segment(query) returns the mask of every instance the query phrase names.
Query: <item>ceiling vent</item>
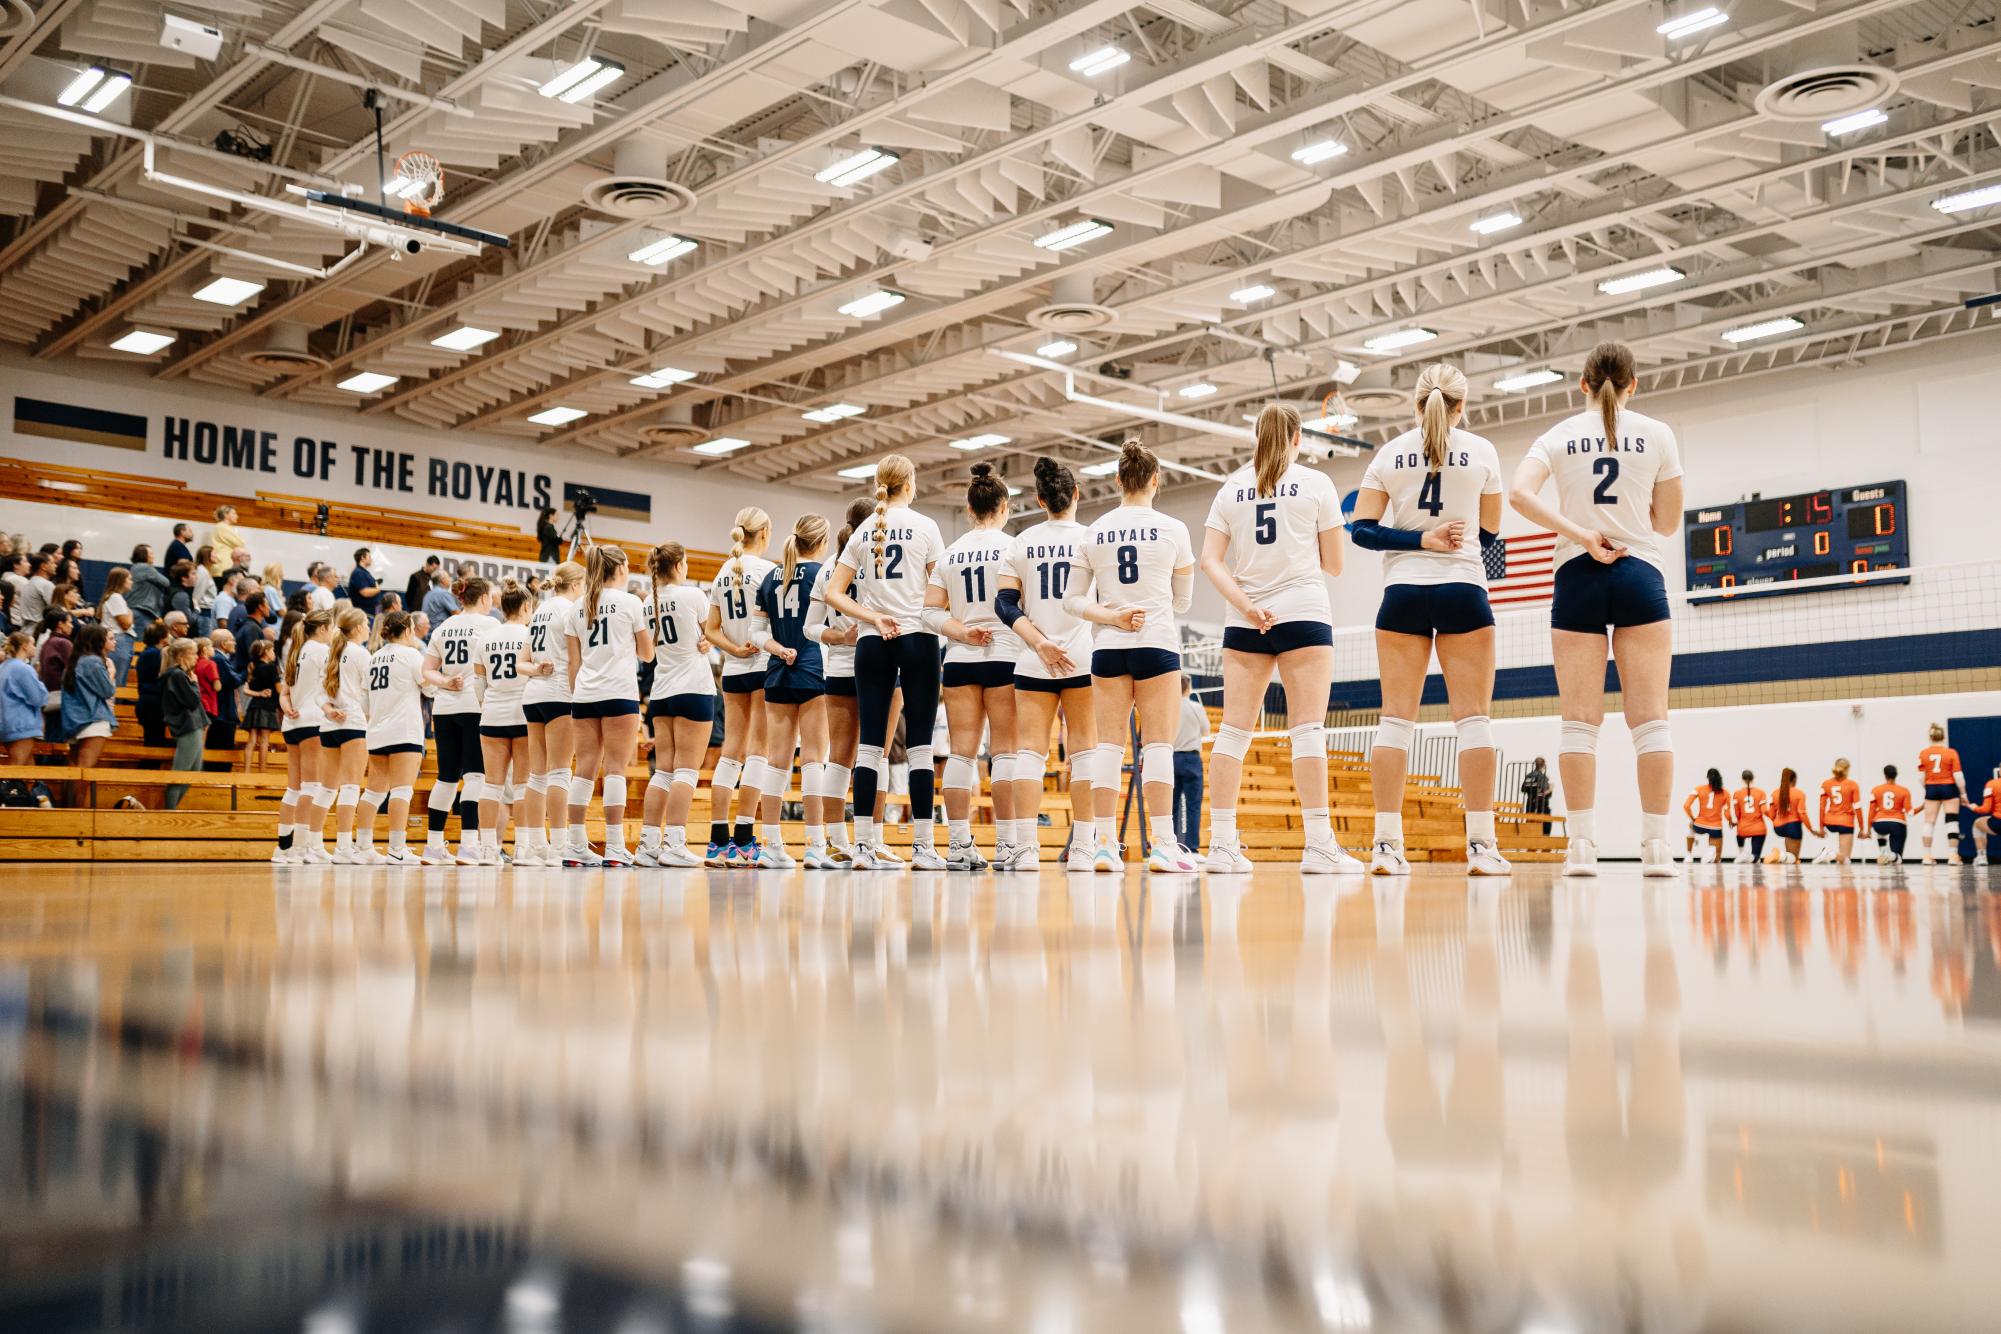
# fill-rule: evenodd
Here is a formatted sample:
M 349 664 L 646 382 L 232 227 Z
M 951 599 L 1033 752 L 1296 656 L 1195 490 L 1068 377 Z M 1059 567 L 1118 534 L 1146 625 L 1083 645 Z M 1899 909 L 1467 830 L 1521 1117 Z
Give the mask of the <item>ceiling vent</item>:
M 1354 382 L 1341 388 L 1341 399 L 1350 411 L 1361 417 L 1382 417 L 1413 414 L 1412 391 L 1393 385 L 1389 370 L 1377 371 L 1364 371 Z
M 24 32 L 33 27 L 35 19 L 35 10 L 28 0 L 0 0 L 0 37 L 10 37 Z
M 1893 71 L 1871 65 L 1855 63 L 1804 70 L 1773 82 L 1758 93 L 1754 103 L 1758 111 L 1769 118 L 1791 122 L 1819 123 L 1882 103 L 1896 91 L 1899 81 Z
M 329 359 L 313 353 L 308 346 L 308 327 L 294 323 L 278 323 L 273 325 L 267 334 L 262 348 L 245 355 L 243 359 L 250 365 L 262 370 L 291 375 L 323 370 L 331 364 Z
M 708 439 L 712 433 L 695 424 L 692 404 L 666 407 L 653 421 L 641 427 L 637 434 L 643 445 L 650 449 L 683 449 Z
M 583 191 L 584 204 L 600 212 L 627 219 L 660 218 L 683 212 L 696 201 L 692 191 L 667 179 L 667 145 L 635 136 L 616 146 L 612 173 L 590 182 Z
M 1030 311 L 1026 318 L 1032 326 L 1048 331 L 1072 334 L 1101 329 L 1114 323 L 1117 315 L 1111 308 L 1095 303 L 1092 278 L 1086 274 L 1071 274 L 1057 278 L 1052 285 L 1049 303 Z

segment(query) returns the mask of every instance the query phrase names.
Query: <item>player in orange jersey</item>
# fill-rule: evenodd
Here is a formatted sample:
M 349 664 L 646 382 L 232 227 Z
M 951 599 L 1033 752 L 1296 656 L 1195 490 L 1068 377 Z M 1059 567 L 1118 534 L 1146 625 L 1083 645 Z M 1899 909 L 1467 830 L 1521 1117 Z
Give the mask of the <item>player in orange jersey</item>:
M 1738 849 L 1735 860 L 1741 864 L 1755 862 L 1761 858 L 1768 829 L 1765 813 L 1766 791 L 1755 786 L 1753 772 L 1746 769 L 1741 775 L 1743 786 L 1731 793 L 1730 815 L 1734 822 Z
M 1919 754 L 1919 777 L 1924 786 L 1924 808 L 1919 830 L 1919 846 L 1922 864 L 1934 865 L 1933 848 L 1934 832 L 1941 814 L 1949 821 L 1956 820 L 1960 804 L 1966 797 L 1965 781 L 1957 751 L 1943 744 L 1947 735 L 1941 725 L 1934 723 L 1929 730 L 1930 743 Z M 1951 865 L 1961 864 L 1954 837 L 1949 828 L 1947 834 Z
M 1715 863 L 1721 861 L 1722 827 L 1729 801 L 1719 770 L 1712 768 L 1707 771 L 1706 783 L 1689 794 L 1684 803 L 1684 814 L 1690 821 L 1687 862 Z M 1697 837 L 1706 838 L 1708 846 L 1699 854 L 1694 850 Z
M 1807 820 L 1807 804 L 1805 792 L 1798 787 L 1796 772 L 1790 768 L 1783 768 L 1779 785 L 1773 791 L 1765 809 L 1766 816 L 1771 821 L 1774 833 L 1783 843 L 1769 854 L 1767 860 L 1783 864 L 1797 864 L 1803 828 L 1812 828 Z
M 1873 788 L 1864 817 L 1864 829 L 1873 835 L 1879 847 L 1878 865 L 1901 864 L 1907 832 L 1907 819 L 1912 806 L 1912 793 L 1896 782 L 1898 771 L 1895 765 L 1886 765 L 1883 771 L 1884 782 Z
M 1981 804 L 1968 803 L 1968 810 L 1979 817 L 1971 822 L 1971 835 L 1974 845 L 1974 855 L 1978 858 L 1984 842 L 1988 865 L 2001 864 L 2001 855 L 1997 855 L 1997 840 L 2001 840 L 2001 769 L 1996 769 L 1995 774 L 1986 784 Z
M 1833 768 L 1833 776 L 1821 785 L 1819 809 L 1822 836 L 1838 839 L 1838 849 L 1832 845 L 1823 848 L 1814 860 L 1820 863 L 1836 863 L 1847 865 L 1851 861 L 1856 821 L 1861 799 L 1859 785 L 1849 777 L 1850 763 L 1846 758 L 1836 759 Z

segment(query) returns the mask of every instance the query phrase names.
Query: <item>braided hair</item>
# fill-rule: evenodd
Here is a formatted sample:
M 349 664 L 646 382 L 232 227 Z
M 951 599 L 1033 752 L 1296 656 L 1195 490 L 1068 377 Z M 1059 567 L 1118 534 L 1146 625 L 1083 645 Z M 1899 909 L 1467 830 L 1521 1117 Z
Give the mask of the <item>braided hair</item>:
M 884 553 L 887 537 L 887 513 L 891 497 L 908 491 L 914 485 L 914 465 L 908 457 L 892 454 L 879 462 L 875 476 L 875 521 L 872 548 L 875 577 L 882 578 Z

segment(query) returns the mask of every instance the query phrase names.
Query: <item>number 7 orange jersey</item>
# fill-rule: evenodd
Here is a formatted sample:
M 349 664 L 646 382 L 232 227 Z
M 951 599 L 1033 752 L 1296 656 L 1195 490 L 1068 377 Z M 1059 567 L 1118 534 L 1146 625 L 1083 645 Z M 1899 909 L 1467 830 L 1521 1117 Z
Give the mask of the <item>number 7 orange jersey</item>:
M 1955 749 L 1940 745 L 1930 745 L 1920 751 L 1918 763 L 1923 782 L 1927 784 L 1947 784 L 1955 781 L 1955 776 L 1961 772 L 1961 761 Z

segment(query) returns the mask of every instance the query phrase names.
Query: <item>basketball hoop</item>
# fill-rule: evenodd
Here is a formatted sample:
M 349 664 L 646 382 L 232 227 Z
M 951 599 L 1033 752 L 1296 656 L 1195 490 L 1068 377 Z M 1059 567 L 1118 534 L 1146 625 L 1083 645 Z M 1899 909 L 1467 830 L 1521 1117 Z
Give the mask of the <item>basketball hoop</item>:
M 443 166 L 436 157 L 420 150 L 401 155 L 395 162 L 395 176 L 387 188 L 388 192 L 402 198 L 407 213 L 428 217 L 432 208 L 441 202 L 444 195 Z

